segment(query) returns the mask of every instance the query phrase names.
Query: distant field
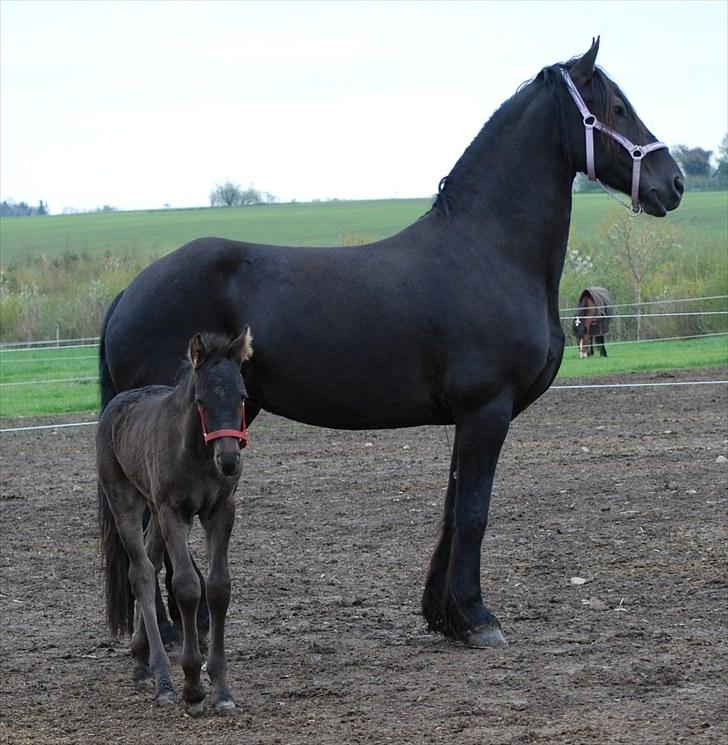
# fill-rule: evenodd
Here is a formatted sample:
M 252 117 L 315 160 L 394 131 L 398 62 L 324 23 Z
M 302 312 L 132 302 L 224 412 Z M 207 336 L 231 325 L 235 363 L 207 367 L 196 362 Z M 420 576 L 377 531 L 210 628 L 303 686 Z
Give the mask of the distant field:
M 97 347 L 75 348 L 0 351 L 0 417 L 33 416 L 97 411 L 99 400 L 97 380 Z M 608 344 L 608 358 L 602 358 L 597 355 L 586 360 L 579 359 L 576 347 L 567 348 L 558 379 L 685 368 L 701 368 L 728 363 L 728 335 L 714 337 L 674 342 L 646 342 L 635 344 Z M 80 379 L 73 383 L 68 379 Z
M 293 245 L 339 245 L 343 243 L 375 240 L 395 233 L 418 218 L 430 208 L 432 198 L 329 202 L 273 205 L 262 205 L 257 207 L 119 212 L 25 218 L 3 218 L 0 222 L 1 263 L 6 268 L 21 260 L 28 260 L 42 255 L 50 259 L 69 254 L 95 256 L 109 254 L 156 258 L 195 238 L 206 236 L 215 236 L 266 243 Z M 666 217 L 664 222 L 687 228 L 695 241 L 728 241 L 728 192 L 693 192 L 686 195 L 680 209 Z M 615 202 L 603 193 L 575 194 L 572 216 L 572 233 L 585 241 L 599 222 L 606 219 Z
M 19 260 L 45 255 L 50 259 L 68 253 L 95 255 L 121 255 L 128 254 L 156 258 L 195 238 L 213 236 L 266 243 L 290 245 L 339 245 L 343 243 L 375 240 L 395 233 L 418 218 L 430 208 L 432 199 L 402 199 L 393 200 L 355 201 L 262 205 L 256 207 L 143 211 L 52 216 L 39 218 L 7 218 L 0 221 L 0 237 L 3 265 L 9 265 Z

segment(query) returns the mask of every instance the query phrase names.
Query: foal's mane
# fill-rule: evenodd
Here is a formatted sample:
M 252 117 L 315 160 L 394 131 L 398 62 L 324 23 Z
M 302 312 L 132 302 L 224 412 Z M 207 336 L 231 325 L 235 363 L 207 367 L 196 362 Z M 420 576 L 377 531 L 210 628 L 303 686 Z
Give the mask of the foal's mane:
M 556 114 L 559 133 L 559 144 L 566 163 L 571 166 L 570 151 L 570 133 L 566 124 L 565 107 L 575 106 L 568 94 L 562 73 L 564 69 L 568 70 L 579 60 L 578 56 L 564 63 L 558 63 L 544 68 L 533 78 L 522 83 L 518 88 L 515 95 L 503 103 L 488 120 L 457 162 L 448 175 L 441 179 L 431 208 L 427 214 L 434 212 L 441 214 L 446 220 L 450 219 L 458 201 L 456 193 L 458 185 L 467 186 L 462 175 L 470 171 L 470 167 L 475 161 L 479 147 L 497 133 L 501 122 L 509 113 L 519 93 L 537 85 L 544 85 L 548 88 Z M 620 89 L 599 66 L 595 66 L 592 82 L 592 95 L 595 100 L 591 104 L 591 110 L 602 122 L 610 127 L 615 128 L 614 104 L 617 98 L 622 102 L 628 115 L 637 118 L 634 108 Z M 616 151 L 617 143 L 610 138 L 606 138 L 606 147 Z
M 200 336 L 207 354 L 206 361 L 213 358 L 225 357 L 235 337 L 226 334 L 211 332 L 200 332 Z M 193 367 L 191 361 L 186 357 L 181 364 L 177 375 L 175 387 L 186 391 L 190 388 Z

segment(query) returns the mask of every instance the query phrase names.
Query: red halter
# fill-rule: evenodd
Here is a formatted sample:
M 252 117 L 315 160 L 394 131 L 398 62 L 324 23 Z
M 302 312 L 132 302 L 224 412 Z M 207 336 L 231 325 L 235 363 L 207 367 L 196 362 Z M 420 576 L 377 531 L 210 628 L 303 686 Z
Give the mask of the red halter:
M 197 406 L 200 418 L 204 440 L 207 445 L 213 440 L 225 437 L 233 437 L 239 440 L 240 449 L 247 447 L 248 437 L 245 418 L 245 408 L 243 403 L 241 406 L 241 426 L 239 430 L 233 429 L 224 429 L 216 430 L 212 432 L 208 432 L 202 407 L 199 403 Z

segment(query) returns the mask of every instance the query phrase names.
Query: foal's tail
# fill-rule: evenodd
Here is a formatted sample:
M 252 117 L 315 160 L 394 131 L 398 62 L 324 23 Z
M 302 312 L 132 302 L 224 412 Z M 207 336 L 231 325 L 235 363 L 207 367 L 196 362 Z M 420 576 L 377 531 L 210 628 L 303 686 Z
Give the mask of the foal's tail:
M 128 578 L 129 564 L 128 556 L 120 538 L 116 524 L 103 488 L 99 481 L 98 488 L 98 515 L 101 537 L 102 564 L 105 576 L 107 622 L 110 632 L 114 637 L 133 633 L 134 609 L 134 598 Z
M 98 486 L 98 514 L 103 568 L 105 576 L 107 619 L 110 632 L 115 636 L 133 632 L 134 607 L 134 598 L 128 578 L 129 560 L 119 535 L 118 530 L 105 493 L 99 481 Z M 101 399 L 102 412 L 118 392 L 113 382 L 106 358 L 106 333 L 108 322 L 123 294 L 121 291 L 111 303 L 102 324 L 99 348 L 99 379 Z

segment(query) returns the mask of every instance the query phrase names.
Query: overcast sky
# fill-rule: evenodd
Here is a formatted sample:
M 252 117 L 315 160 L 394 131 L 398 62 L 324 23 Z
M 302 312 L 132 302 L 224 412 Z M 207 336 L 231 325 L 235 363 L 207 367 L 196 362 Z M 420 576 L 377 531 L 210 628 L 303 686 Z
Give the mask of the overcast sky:
M 280 200 L 429 196 L 493 111 L 541 68 L 587 50 L 593 35 L 601 34 L 599 62 L 622 87 L 647 125 L 665 142 L 716 150 L 728 126 L 728 4 L 723 0 L 608 2 L 290 2 L 53 2 L 1 0 L 0 5 L 0 197 L 35 204 L 42 198 L 55 214 L 68 207 L 91 208 L 107 204 L 121 209 L 204 206 L 214 185 L 228 180 L 274 193 Z

